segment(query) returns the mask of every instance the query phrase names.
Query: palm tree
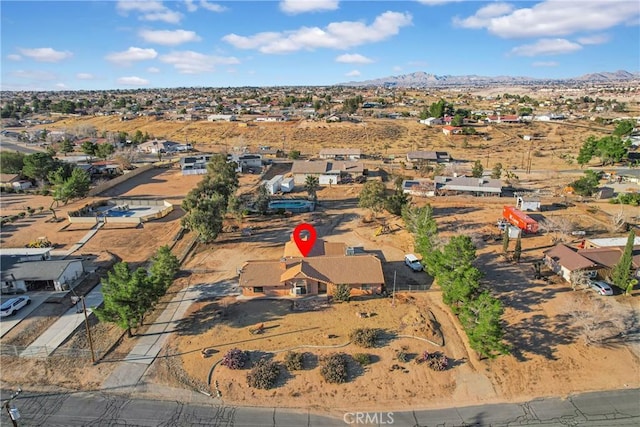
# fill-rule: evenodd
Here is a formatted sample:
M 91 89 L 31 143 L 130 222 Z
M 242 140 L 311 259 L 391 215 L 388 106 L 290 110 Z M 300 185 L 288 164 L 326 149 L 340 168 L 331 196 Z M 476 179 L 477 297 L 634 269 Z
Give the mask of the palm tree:
M 314 202 L 317 201 L 317 191 L 319 188 L 319 181 L 318 177 L 310 175 L 306 177 L 304 186 L 306 191 L 307 191 L 308 195 Z

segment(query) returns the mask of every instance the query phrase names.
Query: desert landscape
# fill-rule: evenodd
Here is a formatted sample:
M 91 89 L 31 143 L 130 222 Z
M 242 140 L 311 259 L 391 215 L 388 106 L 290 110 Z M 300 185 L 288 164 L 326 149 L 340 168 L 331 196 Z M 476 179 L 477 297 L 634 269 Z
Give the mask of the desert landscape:
M 363 221 L 369 212 L 356 206 L 362 183 L 324 187 L 317 192 L 319 206 L 313 213 L 244 217 L 242 226 L 252 229 L 249 237 L 238 231 L 223 232 L 213 244 L 195 243 L 194 233 L 181 231 L 182 199 L 202 178 L 197 175 L 184 176 L 177 165 L 153 168 L 101 194 L 54 208 L 58 217 L 93 202 L 118 197 L 161 198 L 175 204 L 175 210 L 165 218 L 135 227 L 105 224 L 76 254 L 103 267 L 92 276 L 93 285 L 115 261 L 143 265 L 161 245 L 171 245 L 173 253 L 184 261 L 172 287 L 136 334 L 142 334 L 168 303 L 171 294 L 187 287 L 213 287 L 237 284 L 238 270 L 246 261 L 278 259 L 296 224 L 313 223 L 323 240 L 341 242 L 381 255 L 387 291 L 397 284 L 395 295 L 363 297 L 341 304 L 318 301 L 302 304 L 288 297 L 280 300 L 249 300 L 230 296 L 195 300 L 145 377 L 145 381 L 207 392 L 232 405 L 288 407 L 339 413 L 355 405 L 362 410 L 435 408 L 507 401 L 522 401 L 541 396 L 564 396 L 575 392 L 640 387 L 640 348 L 635 337 L 624 334 L 637 329 L 639 289 L 630 294 L 603 298 L 585 289 L 572 290 L 570 285 L 548 270 L 537 280 L 532 267 L 554 243 L 553 235 L 543 233 L 522 238 L 522 257 L 517 264 L 504 256 L 496 224 L 504 204 L 513 204 L 512 198 L 459 196 L 411 199 L 415 205 L 431 204 L 442 238 L 460 234 L 470 235 L 477 248 L 476 264 L 483 274 L 482 285 L 504 304 L 503 329 L 511 354 L 483 360 L 471 348 L 459 321 L 442 301 L 440 289 L 425 272 L 414 273 L 403 264 L 403 255 L 414 251 L 413 239 L 401 219 L 384 211 L 372 222 Z M 540 195 L 543 206 L 554 207 L 540 214 L 545 218 L 564 217 L 589 237 L 612 236 L 612 217 L 622 210 L 629 223 L 637 220 L 637 208 L 611 204 L 604 200 L 583 200 L 562 190 L 584 173 L 574 160 L 585 138 L 609 134 L 614 127 L 583 123 L 541 123 L 477 126 L 481 136 L 443 135 L 440 129 L 427 127 L 412 119 L 366 119 L 360 123 L 328 123 L 304 120 L 277 124 L 189 123 L 140 118 L 124 121 L 109 116 L 65 118 L 47 125 L 48 130 L 92 126 L 101 131 L 149 132 L 156 138 L 190 142 L 199 152 L 225 152 L 267 145 L 298 151 L 310 159 L 322 148 L 359 147 L 371 158 L 364 161 L 388 177 L 387 189 L 391 189 L 394 177 L 419 178 L 420 171 L 404 169 L 400 159 L 410 150 L 443 150 L 459 161 L 447 166 L 447 173 L 469 173 L 473 162 L 479 159 L 487 172 L 498 163 L 515 174 L 512 185 Z M 57 354 L 43 361 L 2 355 L 2 385 L 96 390 L 136 341 L 114 326 L 91 319 L 91 329 L 98 343 L 100 362 L 93 366 L 86 356 L 73 360 Z M 1 228 L 0 239 L 3 247 L 21 247 L 43 235 L 60 251 L 74 246 L 91 228 L 63 221 L 51 223 L 51 197 L 24 193 L 1 196 L 2 215 L 24 212 L 27 206 L 45 208 Z M 304 353 L 304 370 L 281 373 L 275 389 L 261 390 L 247 387 L 247 369 L 231 370 L 218 364 L 224 353 L 234 347 L 250 352 L 253 363 L 265 356 L 281 362 L 289 349 Z M 2 346 L 26 346 L 71 304 L 66 300 L 44 305 L 1 339 Z M 330 385 L 320 376 L 319 360 L 334 352 L 369 354 L 372 362 L 364 367 L 350 359 L 348 382 Z M 380 329 L 375 347 L 363 349 L 350 342 L 349 334 L 358 326 Z M 445 371 L 434 371 L 418 361 L 424 351 L 446 355 L 450 363 Z M 238 193 L 251 196 L 269 170 L 268 165 L 262 175 L 242 174 Z M 81 327 L 61 348 L 87 349 L 86 333 Z M 376 230 L 383 222 L 391 231 L 377 236 Z M 256 336 L 249 331 L 263 323 L 264 333 Z M 522 135 L 540 135 L 535 141 L 523 141 Z M 605 322 L 601 328 L 593 328 L 594 323 Z M 299 187 L 296 196 L 307 196 Z

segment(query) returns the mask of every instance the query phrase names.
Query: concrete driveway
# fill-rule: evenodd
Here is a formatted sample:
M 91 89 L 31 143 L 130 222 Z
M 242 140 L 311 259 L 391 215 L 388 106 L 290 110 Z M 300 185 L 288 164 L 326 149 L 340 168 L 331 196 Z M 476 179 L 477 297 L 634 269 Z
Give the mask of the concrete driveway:
M 32 302 L 18 311 L 14 316 L 0 318 L 0 337 L 2 337 L 17 325 L 51 296 L 51 292 L 29 292 L 25 294 L 30 297 Z M 19 295 L 6 295 L 1 298 L 1 302 L 3 302 Z

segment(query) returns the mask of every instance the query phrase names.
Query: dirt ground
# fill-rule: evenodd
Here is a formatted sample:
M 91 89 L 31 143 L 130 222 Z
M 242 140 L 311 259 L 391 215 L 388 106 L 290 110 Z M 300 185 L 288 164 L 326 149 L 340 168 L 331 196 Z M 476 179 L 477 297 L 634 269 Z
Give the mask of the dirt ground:
M 595 332 L 587 326 L 606 321 L 603 315 L 626 320 L 639 317 L 638 290 L 630 297 L 599 298 L 584 290 L 574 291 L 555 277 L 534 281 L 531 264 L 553 245 L 549 234 L 523 238 L 522 262 L 514 264 L 503 259 L 501 243 L 492 240 L 503 205 L 514 203 L 510 198 L 452 197 L 414 200 L 417 204 L 431 202 L 442 236 L 463 233 L 471 235 L 478 246 L 478 265 L 485 274 L 483 285 L 492 290 L 505 306 L 505 338 L 513 353 L 493 360 L 481 360 L 469 349 L 458 322 L 443 305 L 438 289 L 425 273 L 412 273 L 402 264 L 403 254 L 413 251 L 412 240 L 399 219 L 385 217 L 393 233 L 374 236 L 378 223 L 362 223 L 364 211 L 356 207 L 360 185 L 325 187 L 317 193 L 321 204 L 317 212 L 289 217 L 245 218 L 242 225 L 253 229 L 251 237 L 242 237 L 237 233 L 223 233 L 213 245 L 198 245 L 182 266 L 186 273 L 173 286 L 212 285 L 237 281 L 237 269 L 248 259 L 278 259 L 294 227 L 303 220 L 315 224 L 319 237 L 365 248 L 382 256 L 388 286 L 396 273 L 398 289 L 411 292 L 413 299 L 392 305 L 388 299 L 374 298 L 321 308 L 317 311 L 290 311 L 290 302 L 233 302 L 224 318 L 218 314 L 227 305 L 215 300 L 195 302 L 184 322 L 184 332 L 172 335 L 163 357 L 151 369 L 153 380 L 204 390 L 217 382 L 226 403 L 259 406 L 307 407 L 320 411 L 350 408 L 387 408 L 402 409 L 523 400 L 536 396 L 562 396 L 574 392 L 640 386 L 639 346 L 617 333 L 615 325 L 606 326 L 605 339 L 598 345 L 587 340 Z M 277 131 L 260 125 L 240 128 L 235 124 L 210 124 L 195 147 L 202 150 L 221 148 L 208 142 L 225 132 L 227 145 L 250 145 L 248 141 L 281 142 L 284 128 L 287 148 L 302 147 L 309 152 L 324 146 L 374 147 L 382 153 L 404 152 L 408 149 L 445 149 L 458 158 L 482 160 L 487 169 L 497 162 L 520 168 L 529 157 L 516 135 L 532 130 L 523 126 L 492 129 L 492 140 L 446 138 L 435 130 L 412 124 L 405 127 L 388 120 L 375 124 L 338 126 L 323 124 L 289 124 Z M 139 176 L 100 197 L 162 197 L 177 205 L 173 214 L 138 228 L 108 226 L 100 230 L 77 254 L 82 255 L 111 253 L 117 258 L 134 263 L 144 262 L 161 245 L 170 244 L 179 231 L 180 200 L 201 178 L 197 176 L 182 177 L 177 169 L 158 169 Z M 300 348 L 309 353 L 304 371 L 283 375 L 276 389 L 263 391 L 246 388 L 246 369 L 236 372 L 216 366 L 211 384 L 207 381 L 212 367 L 227 349 L 234 347 L 254 351 L 254 355 L 298 346 L 346 344 L 350 331 L 357 325 L 375 326 L 388 332 L 376 348 L 364 350 L 348 345 L 334 349 Z M 518 171 L 520 187 L 541 189 L 545 206 L 567 201 L 558 195 L 566 183 L 583 173 L 566 160 L 566 153 L 577 154 L 576 146 L 590 130 L 541 123 L 536 129 L 546 136 L 531 149 L 532 173 Z M 2 214 L 44 205 L 44 211 L 2 228 L 0 238 L 3 247 L 22 246 L 39 236 L 46 236 L 59 248 L 69 248 L 88 232 L 85 227 L 49 222 L 51 197 L 2 194 Z M 604 202 L 574 202 L 570 207 L 545 210 L 536 219 L 554 216 L 569 218 L 590 237 L 609 235 L 612 206 Z M 31 363 L 26 369 L 45 374 L 48 383 L 93 390 L 108 374 L 116 363 L 70 367 L 72 373 L 64 378 L 53 359 Z M 351 363 L 349 383 L 329 386 L 320 378 L 317 357 L 332 351 L 371 353 L 375 362 L 363 370 Z M 437 373 L 412 361 L 400 363 L 394 359 L 395 351 L 403 346 L 414 356 L 426 350 L 442 352 L 452 360 L 450 369 Z M 434 314 L 445 342 L 442 348 L 417 338 L 398 338 L 430 310 Z M 191 124 L 143 124 L 137 121 L 111 123 L 104 117 L 98 129 L 129 126 L 167 131 L 165 137 L 175 138 L 185 132 L 198 136 Z M 58 216 L 92 201 L 87 199 L 55 209 Z M 250 335 L 247 327 L 264 322 L 268 329 L 260 336 Z M 259 177 L 243 177 L 241 192 L 251 191 Z M 133 342 L 125 339 L 112 352 L 115 361 Z M 3 368 L 2 383 L 15 384 L 20 380 Z M 372 318 L 357 318 L 356 311 L 377 313 Z M 202 349 L 216 349 L 217 353 L 204 359 Z M 83 346 L 82 336 L 78 334 L 74 345 Z M 116 343 L 110 330 L 102 333 Z M 389 370 L 394 363 L 405 369 Z

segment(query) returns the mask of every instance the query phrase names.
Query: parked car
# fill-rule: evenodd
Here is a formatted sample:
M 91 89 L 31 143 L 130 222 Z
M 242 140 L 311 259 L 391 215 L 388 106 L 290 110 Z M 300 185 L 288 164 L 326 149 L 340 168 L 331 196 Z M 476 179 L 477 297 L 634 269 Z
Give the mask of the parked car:
M 6 300 L 0 307 L 0 317 L 5 317 L 14 315 L 18 311 L 25 306 L 30 304 L 31 300 L 29 296 L 24 295 L 17 297 Z
M 599 294 L 602 295 L 609 296 L 613 295 L 613 291 L 611 287 L 608 283 L 601 281 L 594 280 L 590 280 L 589 282 L 589 286 Z
M 409 267 L 415 272 L 423 271 L 423 267 L 421 263 L 418 259 L 414 254 L 408 254 L 406 255 L 405 256 L 405 264 Z

